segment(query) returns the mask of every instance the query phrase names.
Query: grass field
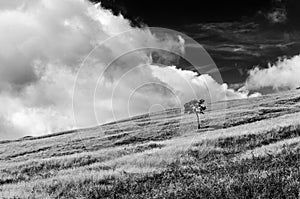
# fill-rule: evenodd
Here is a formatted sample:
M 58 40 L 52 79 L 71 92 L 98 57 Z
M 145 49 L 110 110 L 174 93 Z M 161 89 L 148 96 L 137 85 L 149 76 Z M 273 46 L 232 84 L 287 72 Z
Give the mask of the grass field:
M 180 109 L 144 115 L 88 129 L 78 130 L 60 133 L 39 137 L 25 137 L 18 140 L 0 142 L 0 198 L 129 198 L 300 198 L 300 91 L 292 91 L 248 99 L 216 103 L 202 118 L 202 129 L 197 130 L 196 116 L 183 114 Z

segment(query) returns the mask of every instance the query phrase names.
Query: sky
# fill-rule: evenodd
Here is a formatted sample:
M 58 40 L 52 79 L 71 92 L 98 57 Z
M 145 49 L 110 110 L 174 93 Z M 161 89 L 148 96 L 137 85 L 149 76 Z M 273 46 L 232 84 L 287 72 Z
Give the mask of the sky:
M 276 91 L 285 88 L 293 89 L 297 87 L 299 74 L 298 37 L 296 25 L 281 15 L 281 8 L 270 9 L 274 5 L 260 1 L 246 1 L 242 4 L 238 1 L 232 1 L 234 6 L 224 3 L 214 8 L 214 0 L 199 7 L 191 3 L 180 5 L 165 1 L 161 2 L 147 1 L 142 4 L 134 1 L 129 5 L 123 1 L 95 3 L 84 0 L 12 0 L 0 2 L 0 44 L 2 49 L 0 53 L 0 139 L 14 139 L 26 136 L 38 136 L 73 129 L 89 127 L 149 112 L 154 107 L 170 108 L 182 107 L 184 103 L 195 98 L 204 98 L 208 103 L 221 100 L 240 99 L 260 96 L 265 88 L 271 88 Z M 268 23 L 268 29 L 258 28 L 257 24 L 264 24 L 248 18 L 254 14 Z M 160 26 L 166 28 L 178 27 L 165 33 L 165 29 L 153 29 L 149 26 Z M 256 60 L 264 61 L 266 67 L 255 65 Z M 195 66 L 191 65 L 191 59 L 201 61 Z M 285 28 L 291 28 L 294 34 L 286 33 Z M 183 62 L 182 58 L 189 58 L 188 62 Z M 244 21 L 236 21 L 242 17 Z M 113 11 L 107 8 L 113 6 Z M 289 55 L 279 59 L 283 55 Z
M 111 9 L 117 13 L 120 12 L 126 17 L 133 21 L 143 22 L 150 26 L 160 26 L 169 27 L 180 26 L 187 24 L 206 22 L 213 22 L 234 21 L 238 20 L 242 17 L 251 16 L 255 15 L 259 10 L 266 10 L 270 8 L 271 1 L 267 0 L 247 0 L 241 1 L 237 0 L 221 1 L 216 0 L 204 1 L 195 1 L 189 0 L 182 2 L 176 2 L 168 0 L 164 1 L 152 0 L 154 1 L 142 1 L 134 0 L 130 1 L 122 0 L 92 0 L 92 2 L 102 2 L 103 6 Z
M 190 36 L 202 45 L 208 52 L 218 67 L 222 75 L 223 80 L 233 86 L 238 87 L 246 81 L 248 77 L 248 71 L 258 66 L 262 68 L 266 68 L 271 64 L 275 64 L 279 58 L 286 57 L 290 58 L 299 54 L 300 40 L 299 26 L 300 16 L 300 1 L 296 0 L 247 0 L 241 1 L 235 0 L 221 1 L 217 0 L 203 1 L 199 2 L 190 0 L 178 3 L 169 0 L 163 1 L 150 1 L 102 0 L 102 5 L 107 8 L 112 10 L 116 13 L 121 13 L 135 25 L 140 25 L 144 24 L 151 26 L 165 27 L 177 30 Z M 100 2 L 97 0 L 93 0 L 93 2 Z M 185 68 L 182 64 L 180 67 Z
M 287 14 L 291 24 L 296 23 L 300 16 L 298 10 L 300 3 L 296 0 L 242 0 L 244 1 L 234 0 L 221 1 L 219 0 L 207 0 L 199 2 L 191 0 L 187 0 L 183 2 L 175 2 L 171 0 L 160 1 L 156 0 L 150 1 L 126 0 L 90 0 L 93 2 L 101 2 L 103 6 L 112 10 L 116 13 L 120 13 L 132 21 L 140 23 L 143 22 L 150 26 L 176 27 L 188 24 L 199 23 L 224 22 L 230 22 L 248 19 L 259 18 L 260 14 L 264 15 L 273 11 L 283 9 L 287 11 Z

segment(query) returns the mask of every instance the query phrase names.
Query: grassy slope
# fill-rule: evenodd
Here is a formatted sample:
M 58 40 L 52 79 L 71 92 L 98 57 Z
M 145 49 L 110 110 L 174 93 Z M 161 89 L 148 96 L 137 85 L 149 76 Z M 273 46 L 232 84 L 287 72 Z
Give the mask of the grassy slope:
M 196 130 L 196 119 L 194 115 L 182 115 L 179 110 L 171 110 L 167 112 L 141 116 L 89 129 L 68 132 L 35 138 L 28 137 L 24 139 L 0 143 L 0 198 L 160 198 L 299 198 L 300 176 L 300 91 L 294 91 L 245 100 L 228 101 L 226 111 L 221 108 L 225 102 L 215 104 L 217 108 L 206 113 L 202 119 L 202 130 Z

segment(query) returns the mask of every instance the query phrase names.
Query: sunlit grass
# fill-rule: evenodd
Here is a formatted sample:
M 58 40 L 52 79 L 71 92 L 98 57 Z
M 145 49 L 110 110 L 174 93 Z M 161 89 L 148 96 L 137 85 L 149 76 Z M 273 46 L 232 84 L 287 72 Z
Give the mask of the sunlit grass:
M 120 123 L 114 123 L 90 129 L 77 131 L 70 133 L 16 141 L 4 142 L 0 145 L 0 197 L 5 198 L 108 198 L 116 197 L 129 198 L 230 198 L 299 198 L 300 177 L 299 173 L 300 139 L 300 100 L 298 91 L 247 100 L 234 101 L 227 105 L 226 111 L 219 109 L 208 111 L 202 119 L 202 129 L 197 130 L 197 124 L 193 115 L 179 115 L 176 111 L 169 115 L 157 115 L 149 120 L 146 115 L 132 120 L 125 120 Z M 147 119 L 148 124 L 144 124 Z

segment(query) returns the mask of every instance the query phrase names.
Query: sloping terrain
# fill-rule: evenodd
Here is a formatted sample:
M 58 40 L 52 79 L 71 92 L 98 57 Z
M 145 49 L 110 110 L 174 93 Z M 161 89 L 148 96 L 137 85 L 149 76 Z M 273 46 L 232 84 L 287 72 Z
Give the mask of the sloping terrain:
M 183 114 L 180 109 L 176 109 L 144 115 L 88 129 L 77 130 L 38 137 L 25 137 L 18 140 L 0 142 L 0 198 L 7 198 L 300 198 L 300 91 L 292 91 L 255 98 L 216 103 L 202 118 L 202 129 L 197 130 L 196 117 L 192 115 Z

